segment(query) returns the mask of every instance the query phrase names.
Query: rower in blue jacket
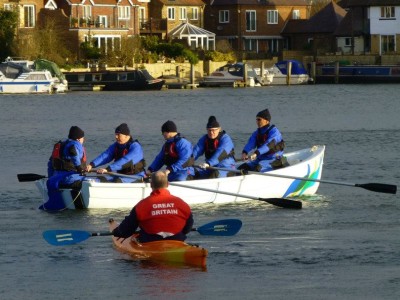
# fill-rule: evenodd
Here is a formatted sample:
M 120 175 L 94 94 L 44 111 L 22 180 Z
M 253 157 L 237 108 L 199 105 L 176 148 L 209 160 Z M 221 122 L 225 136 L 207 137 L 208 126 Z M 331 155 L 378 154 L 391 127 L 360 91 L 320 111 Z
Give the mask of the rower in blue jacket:
M 130 129 L 126 123 L 121 123 L 115 130 L 115 137 L 116 141 L 112 144 L 102 153 L 95 158 L 87 167 L 87 173 L 92 169 L 111 162 L 106 168 L 99 168 L 95 171 L 99 174 L 105 174 L 97 178 L 100 181 L 107 181 L 124 183 L 128 183 L 137 181 L 140 182 L 145 174 L 145 161 L 141 144 L 136 140 L 134 140 L 130 134 Z M 136 178 L 113 176 L 107 175 L 106 172 L 114 172 L 129 175 L 134 175 Z
M 280 132 L 276 126 L 271 124 L 271 116 L 269 110 L 266 109 L 259 112 L 256 117 L 257 129 L 250 137 L 242 152 L 242 160 L 247 161 L 247 162 L 239 166 L 238 169 L 248 170 L 252 171 L 265 172 L 277 168 L 283 167 L 282 159 L 284 151 L 285 145 L 284 141 Z
M 196 173 L 195 178 L 216 178 L 228 176 L 228 171 L 214 170 L 206 169 L 209 167 L 230 168 L 235 170 L 234 147 L 232 139 L 225 131 L 221 129 L 220 125 L 215 116 L 210 116 L 206 125 L 207 133 L 200 138 L 194 148 L 193 153 L 194 159 L 196 160 L 203 155 L 205 156 L 205 162 L 199 165 L 199 169 L 196 169 Z
M 192 156 L 193 147 L 190 141 L 180 135 L 177 131 L 177 127 L 173 121 L 169 120 L 162 125 L 161 130 L 165 142 L 161 150 L 147 170 L 147 175 L 150 176 L 150 174 L 159 170 L 165 165 L 166 167 L 166 173 L 168 176 L 168 181 L 184 181 L 189 179 L 193 179 L 194 173 L 194 167 L 193 169 L 194 160 Z

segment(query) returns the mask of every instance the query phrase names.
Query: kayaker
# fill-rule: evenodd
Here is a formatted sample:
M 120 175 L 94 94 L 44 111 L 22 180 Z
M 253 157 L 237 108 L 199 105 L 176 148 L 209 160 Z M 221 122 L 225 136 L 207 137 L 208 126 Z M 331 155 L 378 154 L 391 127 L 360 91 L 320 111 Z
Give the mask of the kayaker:
M 168 181 L 181 181 L 193 179 L 194 173 L 194 167 L 193 169 L 194 160 L 192 156 L 193 147 L 190 141 L 183 137 L 178 133 L 176 124 L 172 121 L 169 120 L 162 125 L 161 130 L 163 136 L 165 140 L 165 142 L 161 150 L 152 163 L 146 172 L 148 176 L 152 173 L 161 169 L 166 164 L 166 173 L 168 176 Z
M 92 169 L 111 162 L 106 168 L 99 168 L 95 171 L 99 174 L 103 174 L 105 175 L 97 177 L 99 181 L 112 181 L 110 182 L 128 183 L 136 181 L 143 181 L 139 178 L 143 178 L 145 174 L 145 161 L 142 147 L 138 140 L 134 140 L 130 134 L 130 129 L 126 123 L 123 123 L 115 128 L 115 142 L 108 147 L 104 152 L 99 155 L 87 166 L 86 171 L 90 172 Z M 121 177 L 106 175 L 107 172 L 115 172 L 130 175 L 135 175 L 136 178 Z
M 200 164 L 198 169 L 195 170 L 195 178 L 212 178 L 227 177 L 228 171 L 210 170 L 206 167 L 214 167 L 235 169 L 234 146 L 232 139 L 221 127 L 215 116 L 210 116 L 206 125 L 207 134 L 203 135 L 198 141 L 193 150 L 194 159 L 196 160 L 203 155 L 205 156 L 205 162 Z
M 238 169 L 263 172 L 282 167 L 283 166 L 282 157 L 284 152 L 285 144 L 281 134 L 277 127 L 271 124 L 271 116 L 268 109 L 264 109 L 256 115 L 257 130 L 253 132 L 244 148 L 242 152 L 242 160 L 247 161 L 239 166 Z
M 152 191 L 150 195 L 136 204 L 133 208 L 128 216 L 121 222 L 119 226 L 112 231 L 112 234 L 117 237 L 126 238 L 130 237 L 140 227 L 139 234 L 137 238 L 142 243 L 159 240 L 168 239 L 184 241 L 186 238 L 186 234 L 190 232 L 194 222 L 192 213 L 189 205 L 180 198 L 171 195 L 168 189 L 168 183 L 166 171 L 158 171 L 151 174 L 151 185 Z

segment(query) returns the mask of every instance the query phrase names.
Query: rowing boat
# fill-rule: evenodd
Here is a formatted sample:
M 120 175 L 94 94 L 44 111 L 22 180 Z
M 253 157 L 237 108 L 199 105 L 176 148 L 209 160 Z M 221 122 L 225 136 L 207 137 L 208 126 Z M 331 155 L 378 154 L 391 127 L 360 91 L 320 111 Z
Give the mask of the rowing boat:
M 205 204 L 215 204 L 234 203 L 248 201 L 253 197 L 272 198 L 307 196 L 315 194 L 319 186 L 318 179 L 321 178 L 325 148 L 322 144 L 307 149 L 291 152 L 285 154 L 288 166 L 264 173 L 272 176 L 262 176 L 255 174 L 244 175 L 222 178 L 185 181 L 178 184 L 170 183 L 169 189 L 172 194 L 181 198 L 190 205 Z M 150 183 L 102 183 L 89 180 L 83 182 L 81 191 L 77 192 L 70 189 L 61 190 L 63 205 L 66 209 L 93 208 L 105 208 L 114 209 L 131 208 L 142 199 L 148 196 L 151 192 Z M 52 205 L 48 201 L 46 178 L 35 181 L 45 203 L 40 208 L 49 209 Z M 308 181 L 291 178 L 276 177 L 271 175 L 278 175 L 298 177 L 309 179 L 315 179 L 318 181 Z
M 134 236 L 125 239 L 112 236 L 114 246 L 120 251 L 129 255 L 137 259 L 142 259 L 175 264 L 179 264 L 197 267 L 205 268 L 208 251 L 202 247 L 191 245 L 181 241 L 173 240 L 166 240 L 143 243 L 139 243 Z M 109 224 L 110 231 L 117 227 L 118 223 L 112 220 Z

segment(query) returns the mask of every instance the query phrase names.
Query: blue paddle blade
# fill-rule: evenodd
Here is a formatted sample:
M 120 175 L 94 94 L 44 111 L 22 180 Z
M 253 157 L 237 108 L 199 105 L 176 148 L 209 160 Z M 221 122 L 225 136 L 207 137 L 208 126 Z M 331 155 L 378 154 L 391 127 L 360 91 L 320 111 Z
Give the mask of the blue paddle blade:
M 77 230 L 49 230 L 44 232 L 43 233 L 43 238 L 50 244 L 56 246 L 70 245 L 78 243 L 87 239 L 93 235 L 89 232 Z
M 204 235 L 225 236 L 230 236 L 234 235 L 241 229 L 242 225 L 242 221 L 238 219 L 226 219 L 224 220 L 220 220 L 209 223 L 196 228 L 196 231 L 200 233 L 198 234 Z

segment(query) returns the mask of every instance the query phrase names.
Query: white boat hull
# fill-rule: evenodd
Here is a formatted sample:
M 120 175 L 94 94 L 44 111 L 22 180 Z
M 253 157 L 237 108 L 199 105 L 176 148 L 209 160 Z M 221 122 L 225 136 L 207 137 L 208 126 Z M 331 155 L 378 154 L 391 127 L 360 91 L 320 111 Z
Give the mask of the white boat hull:
M 272 198 L 292 197 L 304 195 L 314 195 L 320 183 L 312 181 L 306 181 L 257 175 L 243 175 L 232 177 L 213 179 L 186 181 L 175 184 L 184 185 L 194 188 L 186 188 L 174 186 L 174 182 L 170 183 L 169 189 L 171 193 L 181 198 L 190 205 L 215 203 L 214 204 L 232 203 L 250 200 L 245 197 Z M 110 209 L 131 208 L 142 199 L 151 194 L 151 188 L 149 183 L 104 183 L 84 181 L 82 185 L 81 197 L 74 197 L 68 189 L 62 191 L 63 203 L 69 210 L 78 208 L 76 201 L 83 201 L 84 208 L 106 208 Z M 325 146 L 315 146 L 311 148 L 285 154 L 290 166 L 272 171 L 269 173 L 316 179 L 321 179 Z M 43 179 L 36 182 L 45 202 L 47 201 L 46 181 Z M 196 187 L 220 191 L 220 193 L 196 190 Z M 234 193 L 235 196 L 223 194 L 223 192 Z

